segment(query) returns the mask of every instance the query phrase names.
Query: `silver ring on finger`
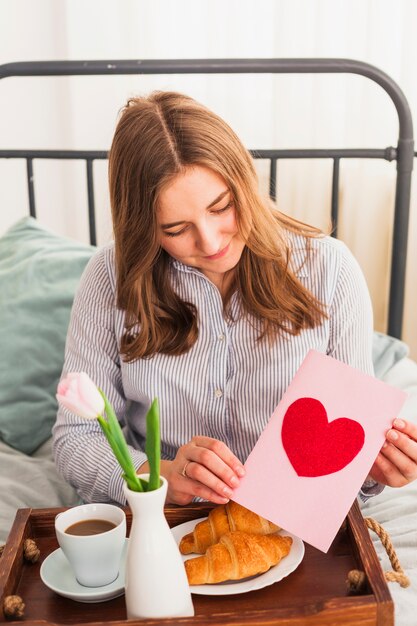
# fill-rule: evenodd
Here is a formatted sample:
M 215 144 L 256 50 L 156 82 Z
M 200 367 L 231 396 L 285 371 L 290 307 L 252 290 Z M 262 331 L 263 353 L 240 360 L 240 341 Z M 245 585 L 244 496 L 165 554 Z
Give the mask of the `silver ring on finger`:
M 181 475 L 186 478 L 188 478 L 186 471 L 187 467 L 190 462 L 191 461 L 187 461 L 184 466 L 181 472 Z

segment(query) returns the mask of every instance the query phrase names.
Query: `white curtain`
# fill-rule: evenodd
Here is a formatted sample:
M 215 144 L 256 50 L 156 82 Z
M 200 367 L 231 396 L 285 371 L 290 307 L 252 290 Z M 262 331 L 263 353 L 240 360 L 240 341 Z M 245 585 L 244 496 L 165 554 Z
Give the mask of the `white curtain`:
M 31 0 L 0 0 L 0 63 L 29 60 L 86 59 L 115 59 L 312 57 L 352 58 L 370 63 L 387 72 L 403 89 L 417 121 L 417 3 L 413 0 Z M 240 75 L 182 76 L 152 76 L 7 79 L 0 81 L 0 144 L 2 148 L 57 148 L 108 149 L 119 110 L 129 96 L 157 89 L 174 89 L 190 94 L 214 109 L 231 124 L 249 148 L 358 147 L 382 148 L 396 144 L 398 132 L 397 114 L 389 97 L 379 86 L 363 77 L 351 75 Z M 365 272 L 373 299 L 376 329 L 385 330 L 389 278 L 388 274 L 394 190 L 395 165 L 380 161 L 347 161 L 342 161 L 340 194 L 341 216 L 339 236 L 350 246 Z M 36 198 L 40 218 L 54 230 L 87 241 L 85 164 L 39 161 L 35 163 Z M 326 229 L 329 224 L 331 161 L 285 161 L 279 166 L 278 199 L 280 209 Z M 24 162 L 0 162 L 0 233 L 27 212 L 27 195 Z M 403 339 L 411 345 L 413 358 L 417 358 L 417 327 L 413 320 L 417 302 L 417 204 L 414 184 L 412 199 Z M 105 162 L 95 164 L 99 243 L 111 238 Z M 267 167 L 259 163 L 260 184 L 265 191 Z

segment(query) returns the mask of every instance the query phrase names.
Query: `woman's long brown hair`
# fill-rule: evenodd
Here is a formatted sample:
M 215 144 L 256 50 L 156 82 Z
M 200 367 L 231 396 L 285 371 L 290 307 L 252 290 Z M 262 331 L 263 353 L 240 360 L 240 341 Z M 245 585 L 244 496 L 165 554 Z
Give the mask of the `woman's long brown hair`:
M 232 193 L 239 232 L 246 244 L 224 301 L 226 316 L 231 293 L 237 289 L 241 298 L 243 315 L 256 320 L 261 329 L 259 339 L 275 337 L 278 333 L 299 334 L 301 330 L 318 326 L 326 316 L 325 306 L 303 286 L 290 267 L 291 252 L 286 240 L 286 230 L 309 238 L 321 235 L 319 230 L 284 215 L 259 195 L 257 177 L 251 156 L 231 128 L 218 116 L 191 98 L 175 92 L 154 92 L 149 97 L 130 98 L 123 110 L 116 129 L 109 156 L 109 180 L 114 234 L 117 283 L 117 306 L 126 312 L 126 329 L 120 347 L 126 362 L 160 353 L 179 355 L 188 351 L 198 338 L 198 314 L 193 304 L 180 299 L 170 283 L 170 259 L 158 243 L 157 218 L 158 197 L 162 189 L 187 168 L 198 165 L 209 168 L 223 177 Z

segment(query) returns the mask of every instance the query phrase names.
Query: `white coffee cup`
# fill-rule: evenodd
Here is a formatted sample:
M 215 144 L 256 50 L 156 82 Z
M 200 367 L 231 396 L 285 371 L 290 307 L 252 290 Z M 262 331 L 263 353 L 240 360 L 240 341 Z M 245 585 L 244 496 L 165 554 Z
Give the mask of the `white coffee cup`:
M 111 583 L 118 577 L 121 558 L 126 536 L 126 519 L 124 511 L 120 508 L 114 505 L 102 503 L 80 505 L 58 514 L 55 519 L 55 530 L 59 545 L 70 564 L 77 580 L 81 585 L 91 587 L 100 587 Z M 70 534 L 65 531 L 72 525 L 87 520 L 105 520 L 116 524 L 114 528 L 98 534 L 80 535 Z

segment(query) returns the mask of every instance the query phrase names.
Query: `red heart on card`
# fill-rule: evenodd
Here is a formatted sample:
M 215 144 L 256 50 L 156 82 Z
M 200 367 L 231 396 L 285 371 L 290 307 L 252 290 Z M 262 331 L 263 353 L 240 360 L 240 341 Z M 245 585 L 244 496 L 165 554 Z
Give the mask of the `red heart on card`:
M 326 475 L 339 471 L 349 464 L 357 455 L 363 447 L 365 436 L 364 429 L 357 421 L 344 417 L 328 422 L 327 413 L 321 402 L 313 398 L 300 398 L 290 405 L 285 414 L 282 427 L 282 442 L 286 453 L 293 467 L 298 475 L 304 477 L 314 477 Z

